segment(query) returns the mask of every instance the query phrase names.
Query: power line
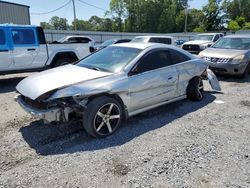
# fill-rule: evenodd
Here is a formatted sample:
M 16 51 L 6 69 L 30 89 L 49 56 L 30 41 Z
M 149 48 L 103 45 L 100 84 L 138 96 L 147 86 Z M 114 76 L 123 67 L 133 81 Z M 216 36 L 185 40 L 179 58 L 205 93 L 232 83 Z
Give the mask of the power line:
M 47 12 L 39 13 L 30 13 L 33 15 L 40 15 L 49 14 L 59 10 L 65 7 L 71 3 L 72 1 L 73 0 L 69 0 L 68 2 L 61 6 L 53 10 Z
M 77 0 L 80 2 L 84 4 L 98 9 L 106 12 L 107 11 L 109 10 L 106 10 L 100 7 L 94 5 L 81 0 Z

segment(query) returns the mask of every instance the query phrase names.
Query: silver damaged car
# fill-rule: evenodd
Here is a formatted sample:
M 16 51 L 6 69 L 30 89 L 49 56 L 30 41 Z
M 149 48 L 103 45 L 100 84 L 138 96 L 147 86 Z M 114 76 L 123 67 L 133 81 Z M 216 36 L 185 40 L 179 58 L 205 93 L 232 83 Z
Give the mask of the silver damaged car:
M 203 59 L 198 59 L 189 53 L 176 47 L 162 44 L 150 43 L 124 43 L 111 46 L 92 54 L 73 65 L 67 65 L 49 70 L 29 76 L 20 82 L 16 88 L 19 94 L 16 98 L 16 100 L 24 110 L 33 116 L 42 119 L 47 123 L 77 120 L 81 119 L 84 127 L 89 134 L 95 137 L 104 137 L 114 133 L 123 121 L 123 120 L 142 112 L 162 105 L 187 98 L 198 101 L 202 99 L 203 95 L 203 84 L 202 79 L 209 79 L 214 90 L 220 90 L 220 86 L 214 74 L 207 67 Z

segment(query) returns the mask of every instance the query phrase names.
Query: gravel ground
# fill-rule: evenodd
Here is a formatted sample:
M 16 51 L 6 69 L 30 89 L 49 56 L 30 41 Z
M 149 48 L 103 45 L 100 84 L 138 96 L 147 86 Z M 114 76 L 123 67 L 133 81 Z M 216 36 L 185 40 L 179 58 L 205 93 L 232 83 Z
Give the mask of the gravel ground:
M 33 119 L 22 110 L 13 100 L 15 93 L 15 85 L 27 74 L 20 74 L 9 76 L 1 76 L 0 83 L 0 187 L 134 187 L 197 187 L 201 188 L 212 187 L 250 187 L 250 77 L 245 80 L 220 77 L 223 93 L 212 92 L 206 82 L 206 91 L 203 102 L 193 102 L 185 100 L 152 110 L 132 118 L 127 122 L 113 135 L 104 139 L 93 139 L 86 134 L 81 125 L 77 123 L 60 125 L 44 125 L 41 121 Z

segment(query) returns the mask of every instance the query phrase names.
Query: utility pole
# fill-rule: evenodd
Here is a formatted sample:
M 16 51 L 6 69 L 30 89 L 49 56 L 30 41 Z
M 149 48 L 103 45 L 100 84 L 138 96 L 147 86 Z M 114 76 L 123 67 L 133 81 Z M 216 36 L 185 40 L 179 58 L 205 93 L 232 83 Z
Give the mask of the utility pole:
M 187 28 L 188 14 L 188 2 L 185 8 L 185 25 L 184 32 L 187 33 Z
M 72 0 L 73 4 L 74 18 L 74 29 L 77 30 L 76 16 L 75 4 L 75 0 Z

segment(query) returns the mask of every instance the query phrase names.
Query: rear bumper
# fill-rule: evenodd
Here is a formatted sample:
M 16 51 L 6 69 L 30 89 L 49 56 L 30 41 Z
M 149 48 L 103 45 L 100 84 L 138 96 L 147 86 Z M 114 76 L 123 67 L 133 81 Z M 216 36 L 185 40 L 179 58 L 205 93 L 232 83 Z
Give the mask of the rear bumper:
M 42 110 L 33 108 L 28 105 L 22 100 L 21 95 L 17 95 L 14 99 L 24 110 L 32 116 L 39 119 L 43 119 L 45 122 L 49 122 L 60 121 L 62 113 L 62 110 L 59 108 L 54 108 L 46 110 Z
M 207 63 L 209 67 L 213 72 L 218 74 L 233 75 L 239 75 L 243 74 L 246 68 L 247 64 L 245 63 L 238 64 L 222 63 L 219 64 L 215 63 L 207 62 Z

